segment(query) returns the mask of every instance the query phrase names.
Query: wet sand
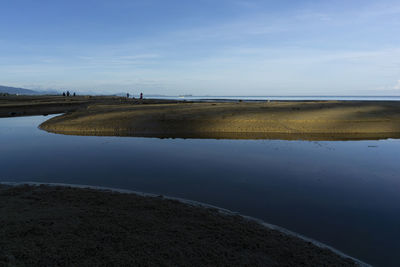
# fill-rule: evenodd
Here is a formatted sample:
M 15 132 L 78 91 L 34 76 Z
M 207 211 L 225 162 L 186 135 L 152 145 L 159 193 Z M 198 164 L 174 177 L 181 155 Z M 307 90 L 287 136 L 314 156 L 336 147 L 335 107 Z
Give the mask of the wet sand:
M 185 204 L 181 202 L 160 197 L 150 197 L 89 189 L 42 186 L 10 186 L 0 185 L 0 265 L 5 266 L 64 266 L 69 265 L 78 266 L 97 265 L 108 266 L 144 265 L 185 266 L 344 266 L 356 266 L 355 261 L 342 257 L 328 249 L 320 248 L 309 242 L 266 227 L 242 217 L 224 214 L 215 209 Z
M 186 103 L 137 105 L 127 104 L 110 105 L 94 104 L 77 111 L 53 118 L 40 125 L 41 129 L 55 133 L 81 135 L 127 136 L 170 138 L 265 139 L 283 139 L 290 140 L 294 139 L 311 140 L 348 140 L 400 138 L 400 102 L 376 101 L 292 101 L 284 102 L 274 102 Z

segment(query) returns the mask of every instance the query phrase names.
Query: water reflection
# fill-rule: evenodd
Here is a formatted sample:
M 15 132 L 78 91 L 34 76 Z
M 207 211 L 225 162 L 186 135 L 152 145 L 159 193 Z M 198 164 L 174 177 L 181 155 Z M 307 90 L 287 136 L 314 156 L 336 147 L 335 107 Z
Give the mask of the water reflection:
M 400 140 L 333 142 L 285 141 L 275 140 L 223 140 L 175 139 L 69 136 L 50 134 L 40 130 L 36 127 L 51 116 L 0 119 L 0 181 L 29 181 L 86 184 L 122 188 L 192 199 L 223 207 L 279 225 L 329 244 L 351 255 L 371 263 L 388 266 L 397 262 L 397 253 L 400 249 L 400 167 L 397 162 L 400 155 Z

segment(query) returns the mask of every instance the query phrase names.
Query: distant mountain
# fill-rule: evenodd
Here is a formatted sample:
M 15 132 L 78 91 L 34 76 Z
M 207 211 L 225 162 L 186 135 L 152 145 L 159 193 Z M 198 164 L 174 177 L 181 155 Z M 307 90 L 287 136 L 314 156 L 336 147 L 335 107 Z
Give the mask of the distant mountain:
M 60 93 L 54 90 L 38 91 L 29 89 L 13 87 L 5 86 L 0 85 L 0 93 L 17 94 L 26 95 L 30 95 L 53 94 L 58 94 Z
M 1 86 L 0 84 L 0 93 L 18 94 L 22 94 L 29 95 L 39 94 L 39 92 L 33 90 L 21 88 L 11 87 L 5 86 Z

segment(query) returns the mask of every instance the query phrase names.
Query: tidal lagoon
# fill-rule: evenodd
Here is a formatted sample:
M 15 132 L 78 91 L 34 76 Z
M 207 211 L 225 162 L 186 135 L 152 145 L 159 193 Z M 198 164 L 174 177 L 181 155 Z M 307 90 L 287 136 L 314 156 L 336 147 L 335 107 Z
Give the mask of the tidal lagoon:
M 352 141 L 221 140 L 211 139 L 170 139 L 126 137 L 75 136 L 48 133 L 39 129 L 39 125 L 52 116 L 33 116 L 35 117 L 0 118 L 0 153 L 1 171 L 0 182 L 32 182 L 61 183 L 112 187 L 171 196 L 203 202 L 264 220 L 325 243 L 366 262 L 382 266 L 395 266 L 397 262 L 397 253 L 400 249 L 400 183 L 398 159 L 400 155 L 400 139 Z

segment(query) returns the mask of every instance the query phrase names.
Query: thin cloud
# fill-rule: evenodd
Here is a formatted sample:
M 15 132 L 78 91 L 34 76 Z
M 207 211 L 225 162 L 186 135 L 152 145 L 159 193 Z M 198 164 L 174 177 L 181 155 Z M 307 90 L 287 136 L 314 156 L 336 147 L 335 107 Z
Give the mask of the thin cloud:
M 398 90 L 400 90 L 400 80 L 398 80 L 397 83 L 393 88 L 393 89 Z
M 396 15 L 400 14 L 400 4 L 397 2 L 389 3 L 381 3 L 377 2 L 377 3 L 368 6 L 360 11 L 359 15 L 363 17 L 379 17 L 391 15 Z

